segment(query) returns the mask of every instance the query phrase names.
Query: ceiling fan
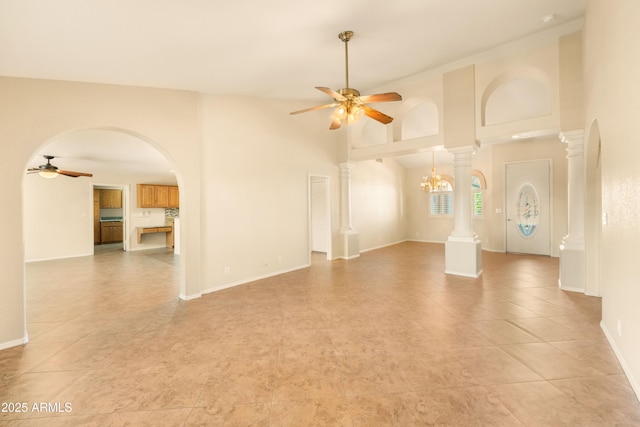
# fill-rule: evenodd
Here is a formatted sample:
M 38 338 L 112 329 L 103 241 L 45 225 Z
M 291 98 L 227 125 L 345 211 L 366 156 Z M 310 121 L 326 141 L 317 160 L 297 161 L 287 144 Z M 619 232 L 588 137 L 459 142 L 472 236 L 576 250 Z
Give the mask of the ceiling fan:
M 328 108 L 337 107 L 334 112 L 330 129 L 333 130 L 340 128 L 343 122 L 350 124 L 360 119 L 365 115 L 384 124 L 392 123 L 393 118 L 365 104 L 370 103 L 396 101 L 402 100 L 401 95 L 395 92 L 390 92 L 371 95 L 361 96 L 359 91 L 349 87 L 348 58 L 348 42 L 353 36 L 353 31 L 344 31 L 337 36 L 345 43 L 346 87 L 335 91 L 326 87 L 314 87 L 334 98 L 334 102 L 297 111 L 291 112 L 292 115 L 306 112 Z
M 75 178 L 81 176 L 90 177 L 94 176 L 90 173 L 79 172 L 60 170 L 49 162 L 56 157 L 45 154 L 43 157 L 47 160 L 47 163 L 36 168 L 31 168 L 27 170 L 27 174 L 33 173 L 37 173 L 41 176 L 45 178 L 55 178 L 59 175 L 63 175 Z

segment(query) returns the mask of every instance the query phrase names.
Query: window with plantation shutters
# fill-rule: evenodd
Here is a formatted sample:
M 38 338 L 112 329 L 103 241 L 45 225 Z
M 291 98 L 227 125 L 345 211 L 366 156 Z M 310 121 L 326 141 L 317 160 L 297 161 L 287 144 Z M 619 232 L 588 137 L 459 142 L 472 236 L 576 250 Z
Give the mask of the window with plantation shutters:
M 483 216 L 483 191 L 482 183 L 478 175 L 472 175 L 471 186 L 471 195 L 472 199 L 471 203 L 472 209 L 472 217 L 478 218 Z
M 433 216 L 442 216 L 449 217 L 453 216 L 453 192 L 450 183 L 446 183 L 446 191 L 438 191 L 430 193 L 430 203 L 431 201 L 430 214 Z

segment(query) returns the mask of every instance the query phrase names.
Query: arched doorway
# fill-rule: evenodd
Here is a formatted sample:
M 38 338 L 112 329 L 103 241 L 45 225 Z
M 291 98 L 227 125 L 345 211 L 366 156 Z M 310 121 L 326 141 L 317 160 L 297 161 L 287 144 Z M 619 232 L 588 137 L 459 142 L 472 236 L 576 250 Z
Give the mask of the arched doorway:
M 585 294 L 593 296 L 602 296 L 600 262 L 601 264 L 602 224 L 607 219 L 603 217 L 602 206 L 602 183 L 601 179 L 602 147 L 598 122 L 594 121 L 591 126 L 587 139 L 586 156 L 586 186 L 585 219 L 585 256 L 586 272 Z
M 96 188 L 123 188 L 123 204 L 119 206 L 105 206 L 100 211 L 106 215 L 120 215 L 123 225 L 123 240 L 127 241 L 125 248 L 132 251 L 159 250 L 172 255 L 173 249 L 168 247 L 165 236 L 151 236 L 163 238 L 138 241 L 136 229 L 140 227 L 165 225 L 179 213 L 179 208 L 168 209 L 161 205 L 156 208 L 138 208 L 136 201 L 136 184 L 157 184 L 178 187 L 179 176 L 171 161 L 149 141 L 128 131 L 119 129 L 85 129 L 61 134 L 45 142 L 33 155 L 27 167 L 32 167 L 42 164 L 42 154 L 56 156 L 51 162 L 61 169 L 88 172 L 94 176 L 73 178 L 61 175 L 54 179 L 44 179 L 36 174 L 28 174 L 23 177 L 23 213 L 25 262 L 55 260 L 85 258 L 94 255 L 95 234 L 94 229 L 94 194 Z M 113 272 L 99 271 L 104 264 L 95 261 L 95 277 L 100 281 Z M 176 300 L 180 293 L 179 285 L 177 279 L 169 297 Z M 64 279 L 66 271 L 52 273 L 59 281 Z M 181 262 L 178 257 L 174 265 L 179 274 Z M 70 263 L 61 263 L 59 269 L 69 268 Z M 25 301 L 25 311 L 28 311 L 28 301 Z M 28 275 L 24 285 L 29 287 Z M 129 257 L 133 261 L 141 258 Z
M 156 208 L 138 208 L 136 201 L 136 184 L 159 184 L 178 187 L 178 178 L 170 161 L 150 143 L 138 136 L 121 130 L 107 129 L 90 129 L 73 131 L 54 137 L 39 148 L 30 162 L 30 168 L 43 162 L 43 155 L 55 156 L 53 162 L 61 169 L 93 173 L 92 177 L 71 178 L 62 176 L 54 180 L 44 180 L 36 175 L 28 175 L 23 179 L 25 261 L 52 259 L 93 254 L 94 238 L 94 206 L 92 201 L 95 188 L 122 188 L 129 197 L 124 199 L 122 204 L 112 206 L 103 204 L 103 219 L 118 217 L 123 220 L 125 248 L 132 250 L 151 248 L 166 241 L 152 235 L 140 242 L 135 237 L 136 227 L 162 226 L 178 214 L 161 205 Z

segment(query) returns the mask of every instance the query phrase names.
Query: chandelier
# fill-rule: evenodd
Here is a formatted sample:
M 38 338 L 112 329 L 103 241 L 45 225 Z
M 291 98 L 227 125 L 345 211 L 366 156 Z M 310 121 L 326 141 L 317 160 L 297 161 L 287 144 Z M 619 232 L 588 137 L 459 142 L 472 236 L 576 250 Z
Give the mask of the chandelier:
M 442 181 L 441 175 L 436 174 L 435 167 L 435 154 L 432 150 L 432 163 L 431 176 L 423 176 L 420 185 L 423 191 L 428 192 L 426 191 L 433 192 L 442 191 L 446 189 L 447 185 L 445 181 Z

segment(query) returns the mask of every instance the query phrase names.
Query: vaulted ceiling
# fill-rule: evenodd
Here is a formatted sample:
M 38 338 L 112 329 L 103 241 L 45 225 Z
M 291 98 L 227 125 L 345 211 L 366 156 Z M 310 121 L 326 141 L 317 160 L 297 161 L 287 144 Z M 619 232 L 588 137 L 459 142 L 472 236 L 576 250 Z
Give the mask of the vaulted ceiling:
M 350 85 L 363 92 L 385 83 L 432 68 L 581 17 L 589 0 L 384 0 L 273 0 L 269 1 L 171 0 L 0 0 L 0 75 L 182 89 L 209 93 L 232 94 L 325 102 L 326 96 L 314 90 L 313 86 L 344 87 L 344 48 L 337 36 L 343 30 L 352 30 L 356 33 L 349 45 Z

